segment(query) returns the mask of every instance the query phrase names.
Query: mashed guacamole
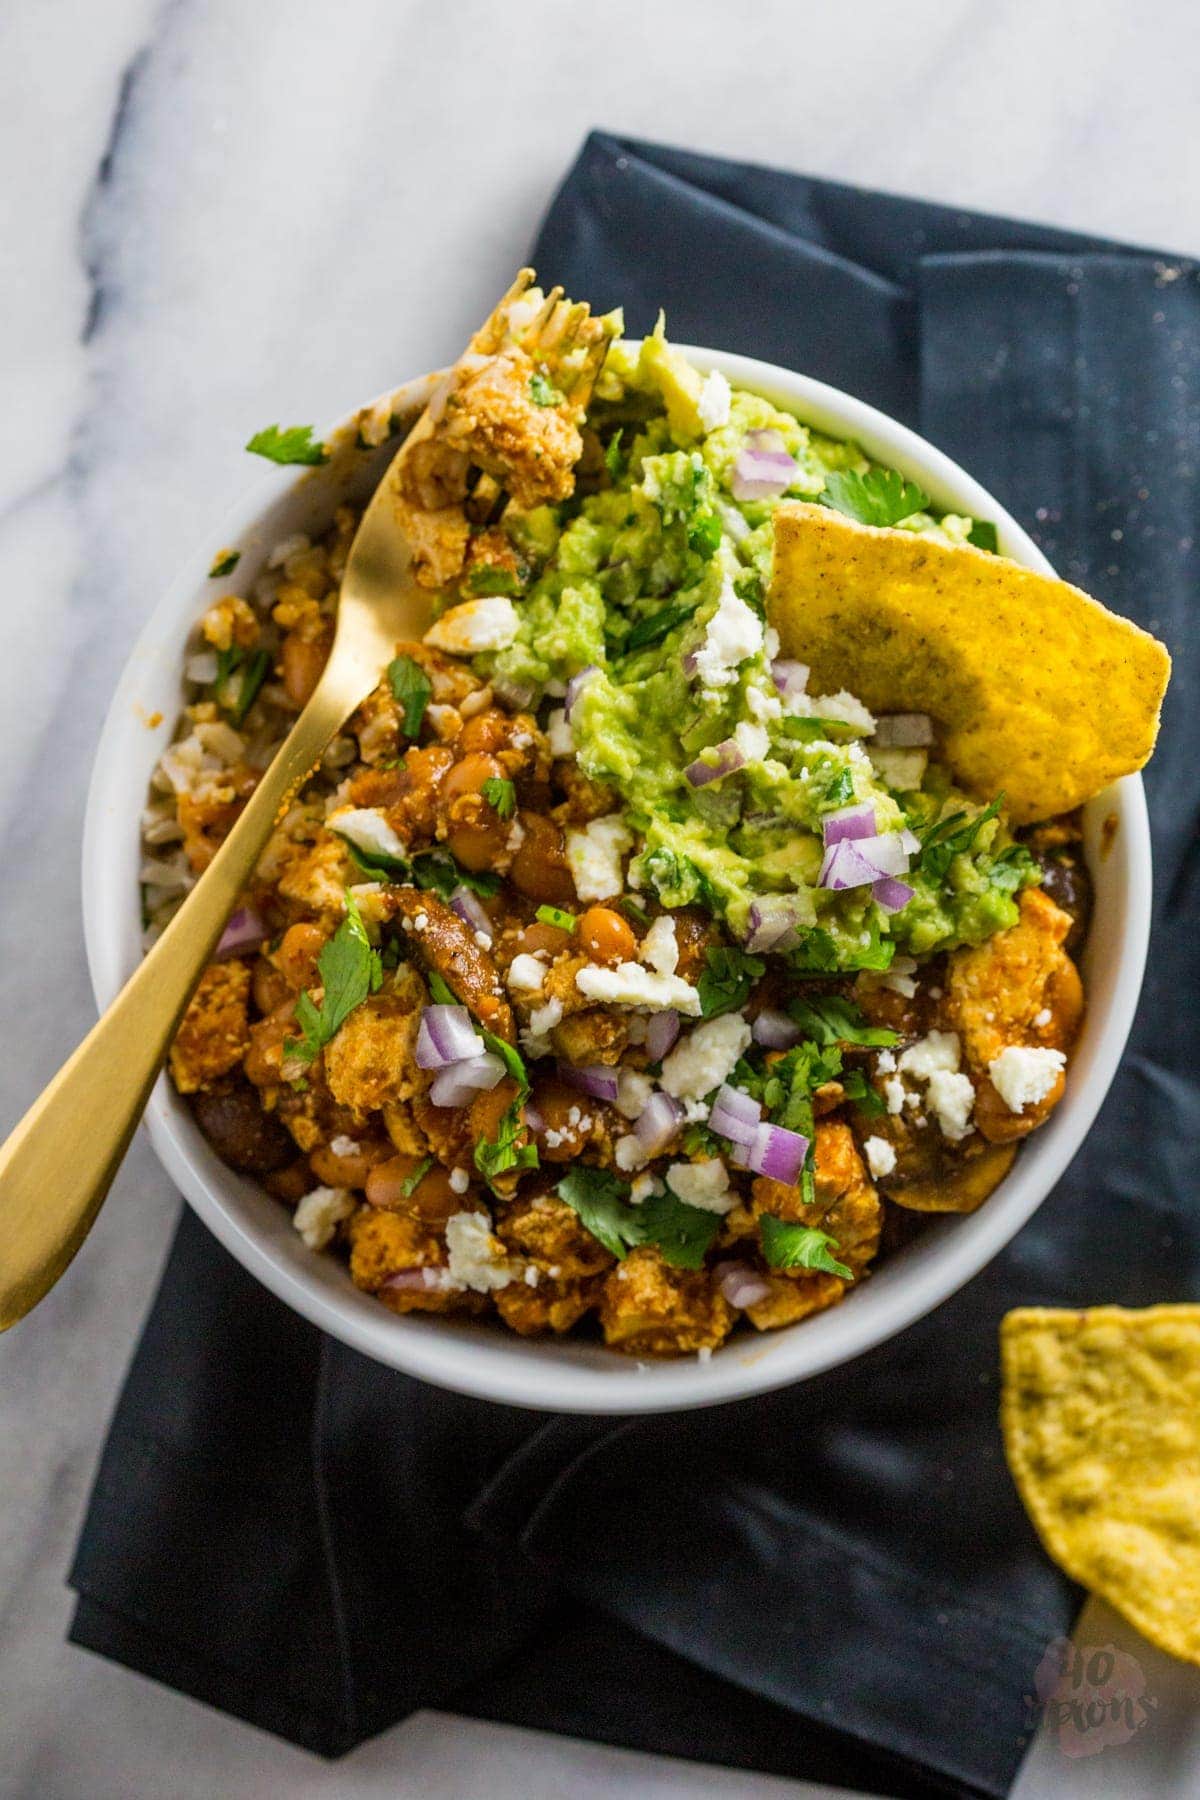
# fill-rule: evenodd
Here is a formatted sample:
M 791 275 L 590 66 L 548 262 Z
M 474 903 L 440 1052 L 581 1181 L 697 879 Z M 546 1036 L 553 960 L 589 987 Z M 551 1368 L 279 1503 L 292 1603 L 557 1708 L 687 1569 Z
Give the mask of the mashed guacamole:
M 617 790 L 627 822 L 642 842 L 630 880 L 669 907 L 703 903 L 744 942 L 772 915 L 788 920 L 787 946 L 796 966 L 816 971 L 887 967 L 898 950 L 919 956 L 978 942 L 1017 921 L 1016 892 L 1038 878 L 1032 860 L 1010 840 L 1000 816 L 957 794 L 944 767 L 925 749 L 876 746 L 877 722 L 850 692 L 810 694 L 801 665 L 783 663 L 763 606 L 773 550 L 773 514 L 781 497 L 891 508 L 879 521 L 946 542 L 982 541 L 970 517 L 932 515 L 920 491 L 873 467 L 855 446 L 822 436 L 759 396 L 731 387 L 718 372 L 702 378 L 665 340 L 661 326 L 640 345 L 614 344 L 588 414 L 593 436 L 574 497 L 558 505 L 505 513 L 504 525 L 519 558 L 506 586 L 520 601 L 518 635 L 506 648 L 476 658 L 476 671 L 516 704 L 560 704 L 551 721 L 588 776 Z M 921 844 L 904 876 L 912 898 L 888 911 L 868 886 L 839 891 L 817 883 L 823 859 L 822 821 L 864 803 L 873 807 L 877 833 L 908 831 Z M 787 472 L 783 493 L 755 494 L 778 483 L 754 478 L 763 458 Z M 952 817 L 956 828 L 927 843 L 936 822 Z

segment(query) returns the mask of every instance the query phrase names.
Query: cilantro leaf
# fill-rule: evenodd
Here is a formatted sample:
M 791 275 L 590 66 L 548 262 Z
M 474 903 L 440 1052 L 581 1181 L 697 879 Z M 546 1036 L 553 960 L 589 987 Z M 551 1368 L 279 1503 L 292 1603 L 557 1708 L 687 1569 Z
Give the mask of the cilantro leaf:
M 552 407 L 560 404 L 564 398 L 563 393 L 553 385 L 543 370 L 536 370 L 529 380 L 528 389 L 531 401 L 538 407 Z
M 816 1228 L 787 1222 L 765 1213 L 760 1218 L 760 1231 L 765 1258 L 769 1266 L 776 1269 L 801 1268 L 835 1274 L 847 1280 L 853 1280 L 853 1273 L 850 1268 L 834 1259 L 832 1251 L 838 1249 L 837 1240 Z
M 412 1171 L 401 1183 L 402 1192 L 406 1198 L 411 1198 L 417 1187 L 434 1163 L 434 1158 L 428 1155 L 419 1161 Z
M 687 541 L 689 549 L 706 561 L 714 555 L 720 544 L 722 533 L 721 522 L 714 512 L 703 512 L 696 515 L 689 525 Z
M 796 948 L 787 954 L 787 965 L 798 974 L 822 974 L 862 969 L 885 970 L 891 965 L 896 948 L 894 939 L 883 936 L 875 922 L 868 920 L 865 929 L 869 938 L 868 944 L 855 943 L 853 947 L 840 952 L 832 935 L 822 927 L 814 927 L 807 930 Z
M 629 1247 L 642 1242 L 642 1225 L 639 1209 L 628 1204 L 629 1187 L 610 1172 L 585 1165 L 576 1165 L 557 1185 L 557 1193 L 577 1215 L 585 1228 L 618 1260 L 623 1260 Z
M 530 1091 L 528 1075 L 523 1059 L 514 1046 L 495 1035 L 475 1017 L 475 1025 L 483 1039 L 486 1051 L 496 1055 L 504 1063 L 507 1075 L 517 1084 L 517 1092 L 498 1122 L 495 1139 L 478 1139 L 474 1152 L 475 1165 L 489 1182 L 494 1182 L 495 1177 L 512 1168 L 535 1168 L 539 1165 L 537 1147 L 532 1142 L 521 1144 L 517 1141 L 525 1128 L 523 1108 Z M 427 981 L 433 999 L 439 1004 L 459 1004 L 458 998 L 443 977 L 435 970 L 428 970 Z
M 858 1008 L 849 1000 L 839 995 L 824 995 L 808 1000 L 797 998 L 788 1003 L 788 1013 L 809 1039 L 819 1045 L 843 1043 L 875 1047 L 890 1047 L 899 1042 L 899 1035 L 890 1029 L 869 1026 Z
M 853 802 L 855 795 L 852 771 L 847 765 L 835 771 L 825 789 L 822 802 L 831 808 L 837 808 Z
M 410 866 L 406 860 L 386 853 L 364 849 L 334 825 L 330 827 L 345 845 L 355 866 L 370 879 L 390 882 L 407 881 L 411 873 Z
M 484 800 L 501 819 L 512 818 L 516 808 L 516 797 L 515 786 L 512 780 L 498 777 L 489 777 L 482 783 L 481 792 Z
M 775 722 L 777 728 L 785 737 L 795 740 L 811 742 L 820 739 L 835 739 L 839 728 L 846 729 L 843 721 L 822 719 L 814 716 L 786 716 Z
M 695 611 L 698 602 L 675 604 L 664 608 L 636 622 L 628 634 L 623 647 L 626 654 L 657 644 L 662 641 L 675 629 L 689 619 Z
M 428 676 L 418 663 L 408 656 L 398 656 L 388 665 L 387 676 L 393 697 L 403 710 L 402 731 L 410 739 L 418 737 L 427 704 L 432 694 L 432 685 Z
M 449 902 L 456 888 L 463 885 L 481 898 L 491 898 L 498 892 L 501 878 L 490 872 L 471 872 L 462 868 L 448 850 L 438 849 L 418 853 L 412 858 L 411 877 L 415 885 L 423 890 L 436 892 L 443 900 Z
M 719 1214 L 683 1202 L 669 1187 L 663 1195 L 650 1195 L 637 1209 L 642 1241 L 658 1248 L 665 1261 L 676 1267 L 699 1269 L 719 1230 L 721 1222 Z
M 700 997 L 702 1015 L 707 1018 L 741 1008 L 748 999 L 754 983 L 764 973 L 766 965 L 762 958 L 748 954 L 735 947 L 712 947 L 706 951 L 706 969 L 701 973 L 697 986 Z
M 219 706 L 228 713 L 235 727 L 241 725 L 262 686 L 270 666 L 270 656 L 266 650 L 246 651 L 235 644 L 218 652 L 214 696 Z
M 277 423 L 254 434 L 245 446 L 246 450 L 282 465 L 320 465 L 329 461 L 329 453 L 325 444 L 314 438 L 312 426 L 295 426 L 281 429 Z
M 861 1111 L 871 1117 L 885 1116 L 887 1110 L 883 1098 L 867 1080 L 861 1070 L 850 1070 L 842 1076 L 842 1084 L 846 1097 Z
M 604 451 L 604 462 L 610 478 L 614 485 L 619 481 L 624 469 L 624 460 L 621 454 L 621 441 L 624 434 L 623 426 L 615 432 Z
M 324 993 L 319 1008 L 306 991 L 299 996 L 295 1017 L 303 1035 L 299 1041 L 286 1040 L 283 1054 L 309 1064 L 330 1041 L 354 1009 L 382 984 L 382 967 L 379 953 L 372 948 L 356 900 L 346 891 L 346 918 L 316 959 Z
M 998 553 L 998 535 L 995 523 L 978 519 L 973 521 L 968 537 L 968 542 L 981 549 L 994 554 Z
M 221 578 L 231 573 L 236 566 L 240 559 L 240 550 L 227 550 L 218 553 L 209 571 L 209 579 L 216 579 Z
M 937 884 L 944 880 L 956 855 L 968 853 L 973 847 L 983 826 L 998 815 L 1005 797 L 1003 792 L 973 817 L 961 809 L 935 821 L 923 837 L 917 868 Z
M 916 484 L 908 481 L 894 469 L 872 468 L 864 475 L 849 470 L 833 472 L 828 476 L 821 498 L 828 506 L 861 523 L 876 526 L 891 526 L 917 512 L 924 511 L 930 504 L 930 497 Z

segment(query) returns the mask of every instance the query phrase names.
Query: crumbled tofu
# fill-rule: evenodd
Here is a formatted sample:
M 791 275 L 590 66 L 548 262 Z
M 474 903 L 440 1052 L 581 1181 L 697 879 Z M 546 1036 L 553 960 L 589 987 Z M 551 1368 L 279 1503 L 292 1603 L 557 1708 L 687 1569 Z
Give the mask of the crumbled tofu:
M 751 1028 L 739 1012 L 731 1012 L 706 1021 L 694 1029 L 670 1053 L 663 1062 L 661 1084 L 667 1093 L 682 1100 L 699 1100 L 727 1079 L 739 1058 L 751 1043 Z
M 611 969 L 589 965 L 579 970 L 575 978 L 575 986 L 585 997 L 601 1003 L 642 1007 L 653 1010 L 674 1009 L 692 1016 L 699 1016 L 701 1009 L 700 995 L 695 988 L 679 977 L 650 971 L 636 963 L 624 962 Z
M 995 1088 L 1010 1111 L 1017 1114 L 1043 1100 L 1055 1085 L 1066 1063 L 1065 1053 L 1051 1048 L 1012 1045 L 1007 1047 L 989 1064 L 988 1073 Z
M 642 960 L 661 975 L 675 975 L 678 963 L 679 950 L 674 919 L 665 913 L 653 922 L 642 941 L 640 949 Z
M 740 664 L 763 649 L 763 624 L 751 607 L 738 596 L 730 579 L 726 577 L 716 612 L 708 623 L 704 641 L 695 654 L 695 669 L 704 687 L 719 688 L 733 685 Z
M 551 755 L 557 758 L 564 758 L 572 756 L 574 752 L 574 739 L 564 708 L 554 708 L 549 715 L 547 735 Z
M 547 972 L 546 966 L 535 956 L 527 953 L 519 953 L 513 960 L 509 967 L 507 975 L 507 985 L 513 993 L 530 994 L 540 993 L 543 989 Z
M 315 1251 L 323 1250 L 332 1239 L 338 1224 L 354 1212 L 356 1203 L 353 1193 L 345 1189 L 318 1187 L 303 1197 L 298 1204 L 293 1215 L 293 1224 L 309 1248 Z
M 896 1164 L 896 1151 L 889 1141 L 877 1136 L 871 1136 L 863 1143 L 863 1150 L 871 1176 L 878 1178 L 885 1177 L 894 1171 Z
M 451 607 L 425 634 L 424 643 L 452 654 L 469 655 L 508 647 L 517 637 L 519 617 L 510 599 L 504 596 L 485 596 Z
M 490 1221 L 486 1213 L 458 1212 L 447 1220 L 445 1231 L 450 1276 L 457 1285 L 479 1292 L 486 1292 L 507 1286 L 513 1279 L 513 1271 L 501 1245 L 492 1235 Z
M 566 834 L 566 858 L 579 898 L 584 901 L 601 901 L 620 893 L 624 884 L 622 857 L 633 848 L 633 837 L 619 812 L 593 820 L 583 829 L 568 830 Z
M 636 1120 L 644 1110 L 654 1090 L 654 1083 L 651 1078 L 635 1070 L 623 1067 L 618 1072 L 617 1110 L 627 1119 Z
M 466 1192 L 470 1184 L 470 1178 L 467 1169 L 457 1167 L 450 1170 L 448 1179 L 452 1191 L 460 1195 Z
M 731 407 L 731 391 L 729 382 L 720 370 L 712 370 L 703 381 L 696 403 L 698 417 L 703 428 L 707 432 L 717 429 L 728 423 Z
M 729 1213 L 737 1203 L 737 1195 L 730 1189 L 726 1167 L 722 1159 L 714 1158 L 702 1161 L 671 1163 L 666 1172 L 667 1185 L 680 1201 L 703 1210 L 719 1214 Z

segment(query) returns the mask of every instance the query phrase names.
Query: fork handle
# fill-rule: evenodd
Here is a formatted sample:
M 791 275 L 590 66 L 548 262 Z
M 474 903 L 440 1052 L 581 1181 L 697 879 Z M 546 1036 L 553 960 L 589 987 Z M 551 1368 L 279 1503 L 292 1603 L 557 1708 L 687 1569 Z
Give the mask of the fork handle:
M 110 1006 L 0 1148 L 0 1331 L 27 1314 L 59 1279 L 88 1233 L 125 1154 L 183 1014 L 233 908 L 285 806 L 342 723 L 348 709 L 322 681 L 206 871 Z

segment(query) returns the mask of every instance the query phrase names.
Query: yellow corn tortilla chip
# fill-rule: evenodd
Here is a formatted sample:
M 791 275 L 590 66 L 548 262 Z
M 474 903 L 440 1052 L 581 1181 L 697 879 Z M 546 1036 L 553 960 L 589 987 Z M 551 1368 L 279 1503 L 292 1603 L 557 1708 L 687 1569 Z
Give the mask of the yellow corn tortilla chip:
M 1004 790 L 1011 819 L 1021 824 L 1069 810 L 1147 762 L 1154 745 L 1171 659 L 1159 641 L 1069 584 L 970 546 L 950 546 L 908 532 L 862 525 L 829 508 L 790 502 L 776 509 L 774 566 L 767 613 L 780 636 L 783 653 L 809 664 L 813 694 L 850 690 L 873 712 L 926 712 L 934 718 L 947 761 L 961 784 L 984 800 Z
M 1068 1574 L 1110 1602 L 1151 1642 L 1181 1658 L 1200 1665 L 1200 1305 L 1176 1304 L 1133 1311 L 1111 1305 L 1082 1311 L 1030 1308 L 1009 1312 L 1001 1327 L 1002 1396 L 1001 1419 L 1008 1462 L 1027 1512 L 1049 1554 Z

